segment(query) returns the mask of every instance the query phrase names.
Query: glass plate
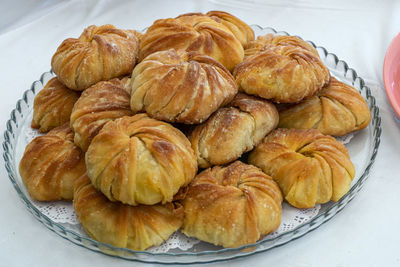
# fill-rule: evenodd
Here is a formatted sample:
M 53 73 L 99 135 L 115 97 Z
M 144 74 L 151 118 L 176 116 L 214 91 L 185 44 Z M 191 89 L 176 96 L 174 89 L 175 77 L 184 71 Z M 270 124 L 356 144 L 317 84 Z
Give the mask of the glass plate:
M 25 138 L 25 132 L 30 126 L 30 119 L 32 115 L 33 100 L 37 92 L 42 89 L 48 80 L 55 75 L 51 72 L 47 72 L 42 75 L 39 80 L 34 82 L 29 90 L 25 91 L 22 98 L 17 103 L 7 123 L 7 129 L 4 134 L 3 153 L 6 168 L 10 179 L 19 196 L 30 212 L 49 229 L 66 239 L 76 244 L 94 251 L 126 259 L 144 262 L 177 264 L 181 263 L 202 263 L 219 261 L 247 256 L 268 250 L 274 247 L 279 246 L 304 235 L 327 221 L 340 211 L 358 192 L 368 177 L 369 172 L 373 164 L 379 147 L 381 131 L 381 119 L 379 115 L 379 110 L 369 88 L 365 84 L 362 78 L 358 77 L 357 73 L 335 55 L 327 52 L 325 48 L 316 46 L 313 42 L 308 42 L 317 49 L 321 58 L 330 70 L 333 76 L 357 88 L 367 101 L 372 114 L 372 120 L 369 126 L 365 129 L 356 133 L 350 143 L 346 145 L 356 169 L 356 176 L 348 193 L 339 201 L 335 203 L 331 202 L 322 205 L 317 216 L 293 229 L 278 235 L 268 236 L 255 243 L 236 248 L 225 248 L 217 247 L 201 242 L 188 251 L 183 251 L 175 249 L 165 253 L 154 253 L 147 251 L 135 251 L 128 249 L 118 248 L 104 243 L 98 242 L 84 235 L 79 227 L 68 224 L 56 223 L 37 209 L 33 204 L 22 182 L 18 169 L 19 162 L 25 148 L 21 138 Z M 263 28 L 257 25 L 253 25 L 256 36 L 271 33 L 279 35 L 290 35 L 285 32 L 278 32 L 271 28 Z

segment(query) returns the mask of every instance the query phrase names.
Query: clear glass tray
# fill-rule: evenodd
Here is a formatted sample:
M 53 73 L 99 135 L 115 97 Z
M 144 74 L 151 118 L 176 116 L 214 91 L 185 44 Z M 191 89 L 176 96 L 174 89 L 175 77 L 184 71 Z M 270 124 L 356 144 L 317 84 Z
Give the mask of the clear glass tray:
M 341 210 L 358 192 L 367 178 L 376 156 L 380 142 L 381 128 L 381 119 L 379 115 L 379 110 L 369 88 L 365 84 L 362 78 L 358 77 L 357 73 L 335 55 L 327 52 L 325 48 L 316 46 L 313 42 L 308 42 L 317 49 L 323 62 L 327 65 L 333 75 L 342 81 L 352 85 L 360 91 L 367 101 L 372 114 L 372 120 L 369 126 L 365 129 L 356 133 L 350 143 L 346 144 L 353 162 L 356 168 L 356 176 L 353 181 L 350 191 L 339 201 L 335 203 L 331 202 L 322 205 L 317 216 L 293 229 L 282 234 L 268 236 L 255 243 L 232 249 L 224 249 L 201 242 L 188 251 L 182 251 L 178 249 L 171 250 L 166 253 L 154 253 L 147 251 L 135 251 L 128 249 L 117 248 L 107 244 L 96 241 L 82 234 L 82 230 L 75 226 L 69 224 L 57 223 L 38 210 L 33 204 L 22 182 L 18 169 L 19 161 L 22 156 L 26 142 L 22 142 L 22 138 L 25 138 L 25 131 L 29 127 L 32 116 L 33 100 L 37 92 L 41 90 L 48 80 L 55 75 L 51 72 L 47 72 L 42 75 L 39 80 L 34 82 L 29 90 L 25 91 L 23 98 L 18 101 L 7 123 L 7 129 L 4 134 L 3 153 L 6 168 L 10 179 L 19 196 L 30 212 L 49 229 L 66 239 L 78 245 L 95 251 L 129 260 L 154 263 L 166 263 L 173 264 L 214 262 L 242 257 L 265 251 L 284 244 L 302 236 L 326 222 Z M 263 28 L 257 25 L 253 25 L 256 36 L 271 33 L 281 35 L 290 35 L 285 32 L 278 32 L 271 28 Z

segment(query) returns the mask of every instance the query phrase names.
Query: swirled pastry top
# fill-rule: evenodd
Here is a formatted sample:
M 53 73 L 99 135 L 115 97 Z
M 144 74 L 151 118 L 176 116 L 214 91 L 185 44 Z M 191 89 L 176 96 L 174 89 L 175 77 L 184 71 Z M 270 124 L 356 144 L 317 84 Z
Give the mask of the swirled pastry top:
M 183 207 L 178 204 L 168 203 L 164 205 L 159 205 L 146 206 L 148 205 L 132 206 L 126 205 L 119 202 L 113 202 L 106 198 L 102 193 L 95 189 L 87 175 L 84 175 L 75 182 L 74 191 L 74 209 L 80 222 L 83 227 L 91 237 L 99 241 L 118 247 L 136 250 L 143 250 L 151 246 L 159 245 L 173 233 L 179 229 L 183 221 Z
M 220 62 L 229 70 L 233 70 L 236 64 L 240 63 L 243 59 L 244 53 L 243 45 L 247 45 L 248 42 L 254 39 L 254 34 L 251 28 L 247 24 L 227 12 L 212 11 L 204 15 L 200 13 L 191 13 L 182 15 L 175 18 L 162 19 L 155 21 L 151 27 L 146 31 L 141 40 L 139 62 L 152 53 L 173 48 L 177 50 L 196 51 L 209 56 Z
M 134 115 L 130 108 L 130 95 L 128 92 L 129 82 L 128 78 L 120 79 L 116 78 L 109 81 L 103 81 L 96 84 L 84 91 L 79 99 L 75 104 L 72 111 L 70 124 L 75 133 L 74 141 L 83 151 L 87 151 L 89 145 L 91 141 L 108 121 L 125 116 L 129 116 Z
M 226 164 L 237 159 L 244 153 L 251 150 L 272 130 L 277 126 L 279 117 L 277 110 L 273 104 L 264 99 L 254 97 L 239 93 L 227 106 L 216 111 L 208 120 L 201 124 L 196 126 L 189 137 L 193 149 L 197 156 L 198 163 L 200 167 L 205 168 L 213 165 Z
M 56 76 L 48 81 L 42 90 L 34 97 L 33 112 L 33 117 L 31 125 L 32 128 L 38 128 L 40 132 L 46 132 L 56 127 L 60 126 L 69 121 L 73 106 L 80 96 L 79 92 L 74 91 L 69 89 L 58 80 Z
M 286 200 L 292 205 L 298 208 L 310 208 L 319 203 L 325 203 L 331 200 L 337 201 L 349 190 L 351 182 L 355 174 L 355 170 L 345 146 L 334 138 L 330 136 L 321 134 L 318 130 L 312 129 L 307 130 L 295 129 L 283 129 L 281 128 L 274 131 L 270 134 L 253 150 L 249 156 L 249 163 L 259 167 L 267 174 L 272 176 L 274 180 L 278 183 Z
M 33 199 L 41 201 L 72 200 L 73 196 L 73 182 L 86 172 L 84 154 L 74 143 L 73 138 L 74 134 L 67 123 L 49 131 L 46 135 L 37 137 L 28 144 L 19 165 L 19 171 L 23 182 L 27 189 L 29 194 Z
M 131 79 L 131 109 L 135 112 L 144 111 L 154 118 L 171 122 L 179 122 L 188 124 L 199 123 L 205 120 L 222 105 L 227 104 L 234 96 L 237 92 L 237 88 L 231 74 L 219 63 L 210 57 L 194 52 L 176 51 L 172 49 L 165 51 L 157 52 L 150 55 L 135 67 Z
M 311 45 L 305 41 L 298 37 L 294 36 L 288 36 L 268 34 L 263 36 L 258 36 L 256 40 L 249 42 L 246 48 L 245 53 L 245 57 L 247 57 L 266 50 L 274 46 L 292 46 L 301 48 L 310 52 L 314 55 L 319 58 L 319 55 L 316 49 Z
M 255 37 L 254 32 L 248 24 L 238 18 L 227 12 L 221 11 L 209 11 L 204 15 L 208 16 L 217 22 L 222 24 L 228 28 L 235 36 L 239 40 L 243 47 L 247 46 L 249 42 L 253 41 Z M 192 15 L 196 15 L 203 16 L 203 13 L 188 13 L 180 16 L 179 17 L 187 16 Z
M 325 87 L 316 95 L 306 99 L 299 103 L 288 107 L 279 112 L 280 119 L 279 122 L 279 127 L 284 128 L 288 128 L 309 129 L 313 128 L 317 129 L 324 134 L 339 136 L 367 127 L 371 119 L 371 114 L 368 105 L 362 95 L 353 87 L 337 80 L 332 77 L 330 83 Z
M 237 65 L 233 73 L 240 90 L 252 95 L 256 95 L 278 103 L 294 103 L 299 101 L 314 94 L 329 82 L 330 76 L 328 68 L 323 64 L 318 55 L 308 49 L 305 49 L 298 45 L 281 45 L 278 41 L 275 45 L 273 38 L 271 44 L 264 47 L 258 52 L 256 48 L 250 46 L 248 55 L 243 62 Z M 308 45 L 305 42 L 304 46 Z
M 281 220 L 281 208 L 282 196 L 278 186 L 271 178 L 256 167 L 237 161 L 225 167 L 217 166 L 207 169 L 196 176 L 192 183 L 188 186 L 185 197 L 182 201 L 184 208 L 185 216 L 182 231 L 186 235 L 196 237 L 201 240 L 225 247 L 237 247 L 242 245 L 256 242 L 257 240 L 278 228 Z
M 197 169 L 197 163 L 196 158 L 188 140 L 180 131 L 167 123 L 150 118 L 145 114 L 138 114 L 132 117 L 123 117 L 107 123 L 92 141 L 86 154 L 86 163 L 88 175 L 94 186 L 106 195 L 112 201 L 118 200 L 126 204 L 135 205 L 141 204 L 152 205 L 160 202 L 164 203 L 172 201 L 174 195 L 180 187 L 188 184 L 195 176 Z
M 52 58 L 51 66 L 53 70 L 57 75 L 60 81 L 64 83 L 70 89 L 81 91 L 100 81 L 108 80 L 130 74 L 135 64 L 139 45 L 135 30 L 124 30 L 118 29 L 111 25 L 107 24 L 99 27 L 93 25 L 86 28 L 79 38 L 69 38 L 63 41 Z

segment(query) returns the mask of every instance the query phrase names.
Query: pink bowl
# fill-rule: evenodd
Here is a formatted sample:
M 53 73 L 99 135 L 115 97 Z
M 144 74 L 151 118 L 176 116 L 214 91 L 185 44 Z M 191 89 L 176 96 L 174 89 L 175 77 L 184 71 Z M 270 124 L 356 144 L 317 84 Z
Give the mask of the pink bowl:
M 383 77 L 386 93 L 391 104 L 393 109 L 400 119 L 400 32 L 392 41 L 388 49 L 384 60 L 383 73 Z

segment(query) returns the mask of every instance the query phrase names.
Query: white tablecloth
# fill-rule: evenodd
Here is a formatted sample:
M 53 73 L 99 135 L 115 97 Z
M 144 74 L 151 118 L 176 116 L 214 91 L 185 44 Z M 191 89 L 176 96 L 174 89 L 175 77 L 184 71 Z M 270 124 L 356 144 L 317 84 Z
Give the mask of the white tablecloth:
M 270 0 L 154 1 L 78 1 L 58 0 L 54 1 L 26 0 L 21 1 L 1 0 L 0 37 L 1 116 L 0 133 L 4 133 L 6 120 L 23 92 L 44 72 L 50 70 L 50 58 L 62 40 L 68 37 L 76 37 L 87 25 L 111 23 L 121 28 L 143 29 L 159 18 L 174 17 L 182 13 L 193 12 L 205 12 L 209 10 L 224 10 L 232 13 L 249 23 L 273 27 L 302 37 L 326 48 L 348 62 L 371 86 L 381 111 L 383 134 L 378 155 L 370 176 L 363 188 L 342 212 L 316 230 L 297 240 L 266 252 L 221 264 L 236 266 L 400 266 L 400 230 L 399 194 L 400 188 L 400 124 L 396 121 L 383 90 L 382 69 L 385 52 L 391 40 L 400 29 L 400 1 L 344 0 L 331 1 L 303 0 L 290 0 L 276 1 Z M 140 264 L 95 253 L 66 241 L 47 229 L 30 214 L 19 199 L 8 178 L 4 167 L 0 167 L 0 266 L 117 266 L 136 266 Z

